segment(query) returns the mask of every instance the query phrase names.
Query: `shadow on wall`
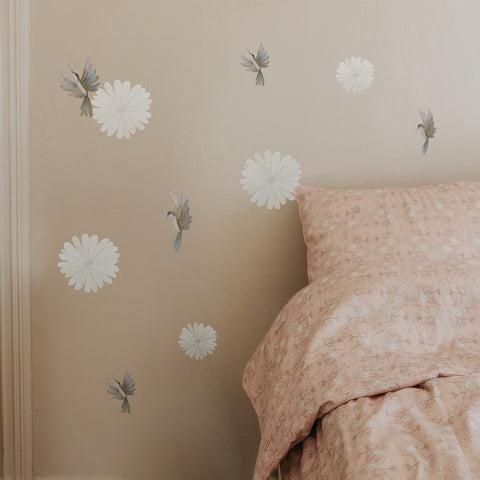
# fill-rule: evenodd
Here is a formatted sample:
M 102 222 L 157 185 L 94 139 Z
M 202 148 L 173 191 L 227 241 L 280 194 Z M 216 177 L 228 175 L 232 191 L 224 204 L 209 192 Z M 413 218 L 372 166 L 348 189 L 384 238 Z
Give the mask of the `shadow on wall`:
M 306 273 L 306 251 L 296 202 L 289 202 L 279 210 L 269 211 L 265 208 L 251 207 L 237 213 L 224 222 L 228 238 L 223 239 L 239 248 L 230 259 L 230 264 L 226 261 L 223 273 L 228 280 L 221 287 L 225 295 L 231 294 L 233 288 L 236 293 L 231 298 L 230 308 L 232 319 L 228 323 L 228 330 L 223 339 L 223 348 L 229 352 L 230 368 L 218 369 L 224 384 L 226 418 L 231 424 L 231 430 L 236 432 L 241 458 L 236 459 L 239 467 L 245 469 L 239 477 L 232 477 L 232 471 L 218 471 L 213 478 L 226 478 L 229 472 L 230 478 L 251 479 L 260 437 L 256 415 L 250 402 L 241 385 L 241 381 L 243 370 L 248 360 L 282 308 L 294 293 L 308 284 Z M 248 271 L 240 267 L 245 264 L 256 266 Z M 235 273 L 237 269 L 243 272 L 243 278 L 236 277 Z

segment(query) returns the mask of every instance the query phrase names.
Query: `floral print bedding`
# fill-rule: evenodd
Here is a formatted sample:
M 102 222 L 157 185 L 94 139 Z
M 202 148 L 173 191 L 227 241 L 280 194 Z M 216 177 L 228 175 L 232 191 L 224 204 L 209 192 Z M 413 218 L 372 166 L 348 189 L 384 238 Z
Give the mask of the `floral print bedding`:
M 476 480 L 480 476 L 480 376 L 451 376 L 432 379 L 418 385 L 371 397 L 362 397 L 348 402 L 331 411 L 315 424 L 313 431 L 301 444 L 291 450 L 281 464 L 282 480 L 293 480 L 414 479 Z
M 331 271 L 296 294 L 282 310 L 246 366 L 244 373 L 244 386 L 258 415 L 261 432 L 261 440 L 254 476 L 254 480 L 267 480 L 281 462 L 282 479 L 426 479 L 480 479 L 480 263 L 459 255 L 454 261 L 397 263 L 392 259 L 360 269 Z

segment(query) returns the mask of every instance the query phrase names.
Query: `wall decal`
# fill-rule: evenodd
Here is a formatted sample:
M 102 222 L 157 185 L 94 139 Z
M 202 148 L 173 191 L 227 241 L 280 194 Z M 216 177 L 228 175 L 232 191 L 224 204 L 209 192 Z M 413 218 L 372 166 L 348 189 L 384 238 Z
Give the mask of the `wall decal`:
M 248 50 L 248 55 L 246 55 L 242 52 L 240 57 L 241 61 L 241 65 L 247 69 L 248 71 L 257 73 L 254 84 L 264 86 L 264 78 L 262 68 L 267 68 L 270 62 L 269 57 L 267 53 L 264 48 L 262 43 L 260 43 L 257 54 L 256 56 Z
M 422 121 L 417 127 L 417 131 L 419 128 L 425 141 L 422 147 L 422 153 L 426 155 L 429 145 L 429 140 L 435 136 L 436 130 L 434 123 L 433 115 L 429 109 L 426 115 L 425 112 L 419 111 Z
M 190 209 L 188 201 L 186 195 L 182 192 L 181 200 L 180 203 L 178 197 L 174 193 L 170 192 L 170 196 L 174 204 L 175 209 L 167 211 L 167 218 L 171 217 L 173 225 L 177 233 L 174 243 L 174 252 L 177 252 L 181 246 L 183 231 L 189 229 L 192 222 L 192 217 L 190 214 Z
M 99 78 L 89 58 L 87 58 L 81 78 L 70 66 L 73 77 L 73 80 L 69 78 L 62 69 L 59 77 L 62 83 L 61 83 L 60 87 L 69 93 L 69 95 L 78 98 L 83 98 L 83 100 L 80 108 L 81 112 L 81 116 L 85 115 L 86 116 L 92 117 L 92 105 L 87 92 L 96 92 L 100 83 L 98 82 Z
M 69 280 L 68 285 L 75 285 L 75 290 L 79 290 L 83 287 L 86 293 L 91 291 L 96 293 L 98 288 L 102 288 L 104 283 L 111 284 L 119 269 L 116 265 L 119 257 L 118 248 L 109 240 L 105 238 L 98 242 L 98 235 L 90 236 L 84 233 L 81 237 L 81 241 L 75 236 L 72 237 L 72 243 L 66 242 L 58 257 L 64 261 L 57 263 L 60 270 Z
M 198 324 L 196 321 L 193 325 L 188 324 L 186 328 L 183 328 L 179 336 L 180 339 L 178 343 L 185 352 L 186 355 L 197 360 L 203 358 L 209 354 L 212 354 L 216 346 L 217 334 L 214 328 L 208 325 L 206 326 L 202 323 Z
M 351 57 L 350 59 L 346 59 L 338 65 L 336 72 L 337 72 L 336 78 L 342 86 L 345 91 L 355 93 L 359 93 L 370 87 L 374 80 L 374 66 L 367 60 L 356 57 Z
M 101 125 L 101 132 L 107 132 L 107 136 L 111 136 L 115 133 L 117 139 L 128 138 L 135 133 L 136 129 L 143 130 L 151 115 L 148 111 L 151 104 L 150 93 L 145 90 L 142 86 L 136 85 L 132 88 L 129 81 L 123 82 L 115 80 L 112 86 L 109 82 L 105 82 L 104 89 L 99 88 L 95 96 L 92 101 L 93 107 L 93 118 Z
M 246 165 L 242 171 L 242 174 L 245 178 L 240 181 L 244 189 L 252 196 L 251 201 L 256 202 L 260 208 L 266 204 L 268 209 L 278 208 L 286 203 L 286 199 L 294 200 L 293 192 L 300 179 L 302 172 L 300 165 L 291 155 L 281 156 L 280 152 L 271 153 L 268 149 L 263 156 L 258 153 L 254 153 L 255 160 L 248 159 Z
M 119 400 L 123 400 L 121 407 L 121 413 L 131 413 L 130 405 L 128 400 L 128 396 L 132 396 L 136 390 L 134 382 L 128 371 L 126 371 L 122 384 L 114 377 L 112 384 L 109 379 L 107 380 L 106 391 L 114 398 Z

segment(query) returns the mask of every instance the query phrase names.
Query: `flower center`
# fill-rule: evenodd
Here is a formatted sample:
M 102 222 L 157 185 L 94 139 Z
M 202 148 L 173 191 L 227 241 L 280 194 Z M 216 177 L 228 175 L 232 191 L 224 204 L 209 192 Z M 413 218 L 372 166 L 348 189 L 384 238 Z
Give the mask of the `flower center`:
M 268 182 L 271 184 L 275 183 L 275 177 L 271 175 L 271 176 L 268 177 Z

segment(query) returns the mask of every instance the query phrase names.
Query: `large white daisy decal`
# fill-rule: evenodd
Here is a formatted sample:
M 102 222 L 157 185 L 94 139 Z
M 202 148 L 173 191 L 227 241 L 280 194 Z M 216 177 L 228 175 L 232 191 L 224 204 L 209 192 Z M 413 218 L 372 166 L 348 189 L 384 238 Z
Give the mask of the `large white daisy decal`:
M 129 81 L 123 82 L 115 80 L 113 86 L 107 81 L 104 85 L 104 89 L 99 88 L 95 96 L 92 101 L 93 109 L 93 117 L 101 125 L 101 132 L 105 131 L 109 137 L 116 133 L 117 139 L 128 138 L 135 133 L 136 129 L 143 130 L 148 121 L 151 116 L 149 112 L 151 102 L 150 95 L 141 85 L 135 85 L 132 89 Z
M 337 72 L 336 78 L 342 86 L 345 91 L 355 93 L 359 93 L 370 87 L 374 80 L 374 66 L 367 60 L 356 57 L 351 57 L 350 59 L 346 59 L 338 65 L 336 72 Z
M 81 239 L 73 235 L 72 243 L 66 242 L 58 257 L 63 261 L 58 263 L 60 270 L 66 277 L 70 279 L 68 285 L 74 285 L 75 291 L 84 288 L 85 292 L 97 292 L 98 288 L 102 288 L 104 283 L 111 284 L 112 278 L 116 278 L 116 272 L 120 269 L 116 266 L 119 256 L 118 249 L 108 238 L 102 239 L 99 243 L 97 235 L 82 234 Z
M 180 346 L 190 358 L 201 359 L 213 352 L 216 346 L 217 334 L 214 328 L 208 325 L 206 326 L 202 323 L 198 324 L 196 321 L 193 325 L 188 324 L 186 328 L 183 328 L 179 336 L 180 340 L 178 342 Z
M 245 177 L 240 182 L 245 190 L 252 196 L 251 201 L 256 203 L 260 208 L 266 204 L 268 209 L 274 208 L 279 209 L 281 205 L 285 204 L 287 199 L 294 200 L 293 191 L 298 184 L 302 171 L 300 165 L 291 155 L 281 156 L 280 152 L 271 153 L 268 149 L 263 156 L 258 153 L 254 153 L 254 160 L 249 158 L 241 174 Z

